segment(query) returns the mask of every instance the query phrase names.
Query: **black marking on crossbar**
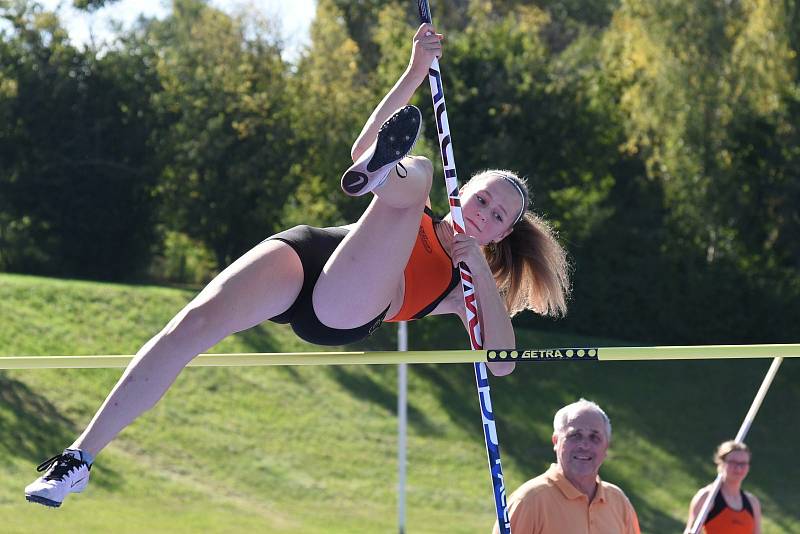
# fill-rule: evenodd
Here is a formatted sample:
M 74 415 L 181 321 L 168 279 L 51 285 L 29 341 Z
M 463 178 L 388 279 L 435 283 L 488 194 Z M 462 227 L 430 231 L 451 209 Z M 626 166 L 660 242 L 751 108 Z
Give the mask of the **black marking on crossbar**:
M 514 361 L 527 362 L 558 361 L 599 361 L 599 348 L 555 348 L 553 349 L 540 349 L 528 350 L 520 349 L 498 350 L 487 350 L 487 361 L 492 362 Z

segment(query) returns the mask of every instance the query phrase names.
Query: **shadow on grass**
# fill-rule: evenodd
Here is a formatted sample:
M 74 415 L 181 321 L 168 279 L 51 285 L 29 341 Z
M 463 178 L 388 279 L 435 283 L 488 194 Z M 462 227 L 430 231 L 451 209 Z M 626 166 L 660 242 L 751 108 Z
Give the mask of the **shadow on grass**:
M 77 433 L 74 423 L 59 413 L 58 409 L 46 398 L 36 393 L 22 382 L 13 379 L 0 372 L 0 437 L 0 454 L 9 457 L 19 457 L 31 463 L 32 467 L 60 452 L 72 442 Z M 114 471 L 103 467 L 103 477 L 96 477 L 96 485 L 112 489 L 122 484 L 122 477 Z M 31 469 L 32 481 L 36 470 Z
M 4 407 L 0 413 L 0 448 L 4 455 L 18 456 L 33 462 L 38 462 L 53 454 L 51 451 L 59 451 L 74 438 L 74 427 L 70 421 L 58 413 L 57 409 L 44 397 L 36 394 L 26 384 L 12 379 L 0 373 L 0 403 Z
M 537 475 L 553 457 L 550 441 L 553 414 L 562 406 L 583 397 L 595 401 L 607 411 L 615 428 L 632 432 L 679 460 L 695 480 L 695 487 L 684 489 L 688 500 L 695 490 L 713 480 L 715 472 L 709 457 L 718 443 L 735 435 L 769 365 L 769 361 L 739 361 L 589 363 L 566 365 L 555 362 L 522 365 L 510 376 L 490 380 L 503 457 L 511 457 L 530 476 Z M 797 365 L 784 368 L 775 383 L 746 441 L 754 448 L 754 467 L 745 485 L 766 500 L 785 517 L 795 517 L 798 489 L 785 482 L 798 480 L 800 471 L 793 459 L 793 448 L 785 446 L 786 428 L 785 407 L 800 404 Z M 421 379 L 428 380 L 453 420 L 480 439 L 480 424 L 474 374 L 471 365 L 430 365 L 416 368 Z M 647 490 L 647 484 L 638 477 L 614 479 L 629 495 L 641 517 L 645 531 L 656 532 L 680 531 L 682 524 L 637 496 Z
M 330 371 L 331 376 L 342 386 L 358 398 L 366 400 L 384 409 L 388 415 L 395 416 L 397 412 L 397 390 L 385 386 L 359 370 L 353 371 L 346 367 L 333 366 Z M 407 406 L 408 420 L 410 425 L 414 427 L 421 433 L 430 434 L 436 432 L 436 428 L 422 410 L 414 406 L 413 402 L 409 402 Z
M 338 383 L 356 396 L 374 403 L 394 417 L 397 413 L 397 388 L 388 387 L 372 377 L 360 371 L 352 371 L 347 368 L 332 365 L 330 374 Z M 398 344 L 398 323 L 385 323 L 367 339 L 346 346 L 343 350 L 358 351 L 388 351 L 397 350 Z M 415 406 L 411 397 L 407 404 L 408 424 L 420 433 L 431 434 L 437 432 L 437 428 L 422 410 Z M 410 322 L 409 327 L 409 340 L 414 340 L 415 344 L 419 343 L 418 334 L 413 331 L 416 322 Z M 399 357 L 397 364 L 403 363 Z M 415 350 L 415 346 L 408 349 Z
M 280 352 L 282 349 L 278 342 L 265 324 L 262 324 L 235 334 L 238 339 L 242 340 L 245 345 L 253 352 Z
M 248 351 L 262 353 L 283 352 L 284 350 L 280 340 L 272 333 L 267 325 L 274 324 L 266 322 L 244 331 L 235 334 L 237 338 L 243 342 Z M 284 366 L 284 370 L 290 378 L 299 382 L 304 380 L 302 374 L 297 372 L 296 366 Z
M 597 370 L 590 373 L 578 369 L 569 378 L 583 391 L 597 391 L 594 395 L 599 403 L 608 406 L 609 414 L 619 425 L 635 432 L 683 463 L 685 471 L 692 476 L 696 487 L 684 488 L 688 499 L 700 487 L 712 481 L 716 474 L 711 458 L 714 449 L 720 442 L 735 437 L 770 364 L 769 360 L 732 360 L 723 361 L 609 363 L 600 365 Z M 800 392 L 796 384 L 800 367 L 788 361 L 772 386 L 746 440 L 754 452 L 754 466 L 745 486 L 779 509 L 781 516 L 797 517 L 796 501 L 800 496 L 796 484 L 791 488 L 786 484 L 787 480 L 797 481 L 800 474 L 792 449 L 774 437 L 786 435 L 786 407 L 800 404 Z M 639 479 L 629 481 L 633 488 Z

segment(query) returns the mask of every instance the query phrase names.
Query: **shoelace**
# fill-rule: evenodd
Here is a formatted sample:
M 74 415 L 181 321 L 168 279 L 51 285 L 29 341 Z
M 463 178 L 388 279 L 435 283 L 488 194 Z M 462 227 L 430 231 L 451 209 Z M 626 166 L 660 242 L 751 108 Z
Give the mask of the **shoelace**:
M 396 171 L 397 175 L 401 178 L 403 178 L 407 177 L 407 170 L 404 165 L 400 162 L 399 161 L 396 165 Z M 403 170 L 404 174 L 399 173 L 401 168 Z
M 41 463 L 37 468 L 37 472 L 42 472 L 51 469 L 44 477 L 45 480 L 61 480 L 74 469 L 81 467 L 85 462 L 67 454 L 61 453 Z

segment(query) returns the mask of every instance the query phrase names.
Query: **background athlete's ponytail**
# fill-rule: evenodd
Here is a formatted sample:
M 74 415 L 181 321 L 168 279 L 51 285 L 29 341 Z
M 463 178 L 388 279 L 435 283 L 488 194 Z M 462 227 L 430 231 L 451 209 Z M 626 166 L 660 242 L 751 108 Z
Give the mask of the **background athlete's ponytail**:
M 566 314 L 566 303 L 570 292 L 569 265 L 566 253 L 557 240 L 556 233 L 545 220 L 527 209 L 509 235 L 498 243 L 492 244 L 484 248 L 484 252 L 498 287 L 505 300 L 510 316 L 529 308 L 539 314 L 558 317 Z M 502 174 L 505 179 L 511 178 L 527 190 L 526 182 L 508 171 L 490 171 L 480 174 L 493 173 Z

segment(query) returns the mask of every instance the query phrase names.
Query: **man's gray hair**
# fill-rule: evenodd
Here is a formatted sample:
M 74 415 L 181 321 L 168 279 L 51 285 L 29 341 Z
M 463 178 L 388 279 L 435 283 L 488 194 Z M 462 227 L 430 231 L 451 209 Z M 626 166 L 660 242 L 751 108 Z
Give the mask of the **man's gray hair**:
M 554 434 L 558 434 L 564 431 L 568 423 L 570 415 L 576 412 L 586 410 L 591 410 L 601 415 L 604 420 L 607 440 L 610 442 L 611 438 L 611 425 L 610 420 L 606 413 L 594 402 L 582 398 L 577 401 L 563 407 L 556 412 L 553 423 Z

